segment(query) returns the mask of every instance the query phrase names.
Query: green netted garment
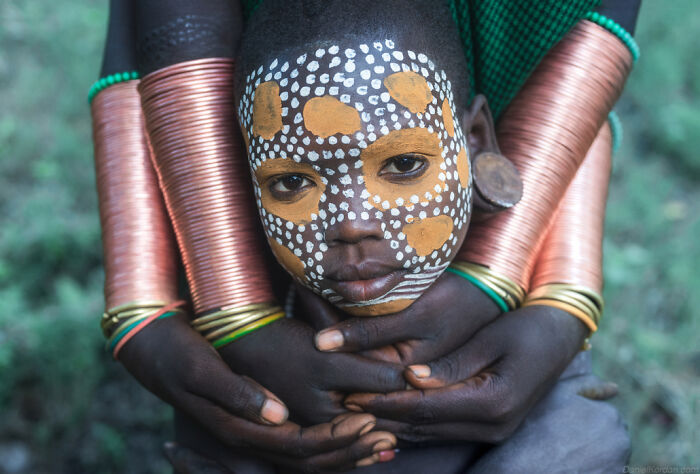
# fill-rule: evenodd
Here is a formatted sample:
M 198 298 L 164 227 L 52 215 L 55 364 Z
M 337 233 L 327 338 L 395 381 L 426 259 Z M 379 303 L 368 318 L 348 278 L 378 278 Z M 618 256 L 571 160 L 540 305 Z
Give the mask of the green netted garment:
M 461 36 L 469 69 L 470 87 L 471 94 L 483 93 L 486 97 L 496 119 L 516 94 L 534 68 L 549 49 L 555 44 L 582 18 L 599 4 L 600 0 L 443 0 L 448 2 Z M 248 17 L 263 0 L 243 0 L 244 16 Z

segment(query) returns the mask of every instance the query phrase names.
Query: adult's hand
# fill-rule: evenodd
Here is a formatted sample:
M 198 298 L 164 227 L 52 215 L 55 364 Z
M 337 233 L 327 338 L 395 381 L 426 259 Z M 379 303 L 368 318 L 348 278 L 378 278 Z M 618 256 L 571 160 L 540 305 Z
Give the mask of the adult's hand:
M 352 318 L 339 322 L 343 316 L 329 304 L 307 291 L 300 291 L 302 302 L 309 308 L 306 312 L 317 328 L 333 325 L 319 332 L 315 337 L 316 346 L 320 351 L 333 352 L 352 352 L 365 351 L 365 356 L 407 364 L 423 363 L 445 355 L 459 347 L 477 331 L 496 318 L 500 312 L 497 306 L 482 291 L 460 276 L 445 272 L 419 299 L 406 309 L 396 314 L 377 317 Z
M 519 425 L 530 409 L 552 386 L 580 348 L 587 332 L 585 326 L 572 316 L 560 310 L 545 306 L 532 306 L 504 314 L 480 330 L 465 344 L 450 354 L 426 365 L 412 365 L 405 371 L 406 379 L 417 389 L 385 394 L 352 394 L 344 402 L 349 410 L 369 412 L 380 418 L 378 425 L 393 432 L 400 438 L 415 441 L 448 439 L 497 443 L 507 439 Z
M 157 396 L 196 420 L 229 447 L 255 452 L 279 464 L 306 471 L 353 466 L 359 461 L 370 462 L 378 458 L 378 452 L 395 445 L 395 438 L 389 433 L 371 432 L 376 422 L 373 416 L 366 414 L 337 417 L 332 421 L 308 427 L 302 427 L 287 420 L 287 408 L 276 396 L 252 380 L 233 373 L 209 343 L 191 328 L 185 318 L 180 315 L 153 322 L 125 345 L 120 354 L 120 360 L 136 379 Z M 274 352 L 269 346 L 267 351 Z
M 342 353 L 321 353 L 313 345 L 314 330 L 308 325 L 294 317 L 278 321 L 221 348 L 220 353 L 226 363 L 237 373 L 248 376 L 270 389 L 283 400 L 290 410 L 292 420 L 303 425 L 323 423 L 347 411 L 342 403 L 346 393 L 361 392 L 391 392 L 405 388 L 406 384 L 403 374 L 405 366 L 389 362 L 373 360 L 356 354 Z

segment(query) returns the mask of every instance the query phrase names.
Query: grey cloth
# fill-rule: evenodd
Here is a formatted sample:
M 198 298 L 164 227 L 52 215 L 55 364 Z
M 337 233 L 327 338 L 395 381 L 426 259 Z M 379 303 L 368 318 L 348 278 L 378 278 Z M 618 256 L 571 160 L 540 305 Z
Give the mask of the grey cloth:
M 617 410 L 608 402 L 589 399 L 578 394 L 583 389 L 592 389 L 604 383 L 592 373 L 590 352 L 582 352 L 573 360 L 551 392 L 534 407 L 517 431 L 503 444 L 488 451 L 467 472 L 471 474 L 520 473 L 621 473 L 630 456 L 630 441 L 626 425 Z

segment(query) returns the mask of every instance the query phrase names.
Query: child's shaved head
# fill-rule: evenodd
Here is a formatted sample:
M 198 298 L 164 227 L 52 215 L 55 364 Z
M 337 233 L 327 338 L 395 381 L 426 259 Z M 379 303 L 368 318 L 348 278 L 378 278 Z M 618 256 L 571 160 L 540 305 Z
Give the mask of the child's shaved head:
M 409 306 L 440 276 L 460 247 L 469 223 L 472 199 L 469 151 L 461 117 L 467 95 L 466 67 L 455 28 L 446 6 L 404 1 L 264 1 L 251 20 L 244 36 L 239 72 L 238 116 L 246 143 L 257 200 L 267 238 L 278 260 L 300 282 L 351 314 L 376 315 L 396 312 Z
M 388 39 L 425 54 L 441 66 L 452 80 L 456 103 L 461 107 L 466 107 L 468 99 L 468 71 L 458 31 L 446 2 L 430 2 L 421 0 L 263 0 L 248 21 L 240 52 L 238 73 L 245 73 L 286 51 L 291 55 L 304 49 L 304 45 L 321 44 L 333 38 L 336 42 L 345 39 L 350 43 L 360 43 L 368 41 L 383 41 Z

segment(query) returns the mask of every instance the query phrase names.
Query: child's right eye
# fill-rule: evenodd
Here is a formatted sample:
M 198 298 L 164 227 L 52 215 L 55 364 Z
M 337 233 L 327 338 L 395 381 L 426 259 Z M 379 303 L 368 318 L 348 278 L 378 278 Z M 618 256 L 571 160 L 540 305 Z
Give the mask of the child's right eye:
M 274 197 L 279 200 L 292 200 L 308 188 L 315 186 L 314 182 L 304 175 L 298 174 L 288 174 L 273 179 L 269 188 Z

